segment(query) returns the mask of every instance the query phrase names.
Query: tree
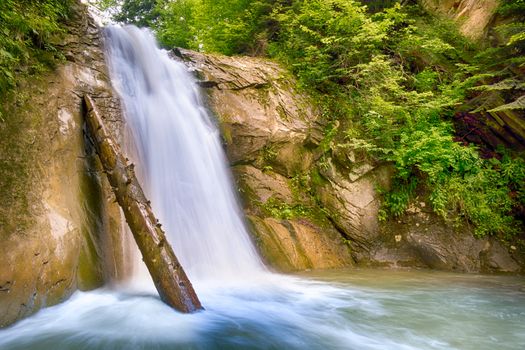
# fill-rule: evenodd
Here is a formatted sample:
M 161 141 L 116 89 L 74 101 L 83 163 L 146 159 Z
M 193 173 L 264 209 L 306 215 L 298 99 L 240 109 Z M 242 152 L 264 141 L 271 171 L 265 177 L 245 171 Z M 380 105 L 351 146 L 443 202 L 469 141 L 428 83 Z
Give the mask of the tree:
M 157 10 L 157 6 L 164 1 L 160 0 L 123 0 L 120 4 L 120 12 L 114 16 L 114 20 L 129 24 L 133 24 L 142 27 L 152 27 L 158 18 L 159 14 Z

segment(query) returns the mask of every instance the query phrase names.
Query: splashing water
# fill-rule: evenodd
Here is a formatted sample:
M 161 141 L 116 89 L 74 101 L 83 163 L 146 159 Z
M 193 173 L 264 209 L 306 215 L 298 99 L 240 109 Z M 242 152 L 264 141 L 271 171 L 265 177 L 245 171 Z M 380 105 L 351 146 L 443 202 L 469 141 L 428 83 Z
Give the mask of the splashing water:
M 520 350 L 525 348 L 525 282 L 522 277 L 500 276 L 481 276 L 419 271 L 348 270 L 304 275 L 300 278 L 278 276 L 257 282 L 245 282 L 222 287 L 204 288 L 199 295 L 205 306 L 205 311 L 189 315 L 176 312 L 151 294 L 140 294 L 121 291 L 99 290 L 91 292 L 78 292 L 67 302 L 41 311 L 5 330 L 0 330 L 0 350 L 135 349 L 203 349 L 279 349 L 424 350 Z
M 151 201 L 156 214 L 164 225 L 168 238 L 194 285 L 206 310 L 193 314 L 180 314 L 161 302 L 151 287 L 138 292 L 136 288 L 105 289 L 89 292 L 76 292 L 67 302 L 45 309 L 5 330 L 0 330 L 0 350 L 39 349 L 45 350 L 78 349 L 351 349 L 359 350 L 376 349 L 464 349 L 481 350 L 525 348 L 525 282 L 521 277 L 460 275 L 434 272 L 411 272 L 368 270 L 335 271 L 292 277 L 267 273 L 248 237 L 235 197 L 217 131 L 202 104 L 190 74 L 182 64 L 171 61 L 166 54 L 157 48 L 150 34 L 134 27 L 108 28 L 109 58 L 113 82 L 122 98 L 130 131 L 140 180 Z M 138 280 L 150 287 L 151 282 Z

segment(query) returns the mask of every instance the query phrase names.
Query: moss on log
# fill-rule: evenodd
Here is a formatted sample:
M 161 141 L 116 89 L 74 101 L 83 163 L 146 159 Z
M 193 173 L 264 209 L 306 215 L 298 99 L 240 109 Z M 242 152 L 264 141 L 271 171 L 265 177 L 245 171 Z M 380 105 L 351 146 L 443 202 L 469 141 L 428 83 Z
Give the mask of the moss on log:
M 87 129 L 115 194 L 116 198 L 124 213 L 128 224 L 131 230 L 161 299 L 167 304 L 180 311 L 187 313 L 202 309 L 201 304 L 194 290 L 192 285 L 173 251 L 151 208 L 135 175 L 133 168 L 133 164 L 129 164 L 117 144 L 113 141 L 104 124 L 103 120 L 91 98 L 85 95 Z

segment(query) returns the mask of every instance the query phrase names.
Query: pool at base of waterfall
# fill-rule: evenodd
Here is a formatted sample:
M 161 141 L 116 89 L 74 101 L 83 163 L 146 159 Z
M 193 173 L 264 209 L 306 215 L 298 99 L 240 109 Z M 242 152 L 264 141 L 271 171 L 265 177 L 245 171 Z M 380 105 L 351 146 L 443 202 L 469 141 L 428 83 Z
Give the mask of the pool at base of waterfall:
M 521 276 L 472 275 L 427 271 L 411 271 L 354 269 L 352 270 L 312 271 L 293 276 L 287 276 L 264 273 L 247 280 L 229 283 L 222 281 L 194 284 L 206 310 L 189 315 L 178 313 L 161 302 L 153 290 L 132 288 L 102 289 L 90 292 L 77 292 L 65 303 L 42 310 L 36 314 L 0 332 L 0 349 L 264 349 L 525 349 L 525 279 Z

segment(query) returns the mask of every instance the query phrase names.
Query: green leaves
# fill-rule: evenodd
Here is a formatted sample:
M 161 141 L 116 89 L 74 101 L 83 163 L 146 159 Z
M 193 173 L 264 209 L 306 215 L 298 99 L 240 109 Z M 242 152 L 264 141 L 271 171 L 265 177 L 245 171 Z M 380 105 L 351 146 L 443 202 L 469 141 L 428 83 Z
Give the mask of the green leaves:
M 210 52 L 217 52 L 229 55 L 242 53 L 253 54 L 263 52 L 267 45 L 267 35 L 271 35 L 272 27 L 272 22 L 269 16 L 273 7 L 280 1 L 272 0 L 262 0 L 258 1 L 238 0 L 229 1 L 223 0 L 182 0 L 172 1 L 158 0 L 154 11 L 157 15 L 150 25 L 158 32 L 161 43 L 169 47 L 177 46 Z
M 50 42 L 52 37 L 62 31 L 59 22 L 68 14 L 69 0 L 48 0 L 26 1 L 2 0 L 0 4 L 0 94 L 15 86 L 17 72 L 32 66 L 41 67 L 40 61 L 47 61 L 46 53 L 56 54 L 56 50 Z
M 324 96 L 347 96 L 324 100 L 323 109 L 336 112 L 330 115 L 330 120 L 351 120 L 352 130 L 339 130 L 347 135 L 343 144 L 334 132 L 326 136 L 320 147 L 323 153 L 329 154 L 331 148 L 346 147 L 363 150 L 380 160 L 393 162 L 397 171 L 393 191 L 385 193 L 382 213 L 396 216 L 403 213 L 418 193 L 428 193 L 427 198 L 435 212 L 448 219 L 461 218 L 475 225 L 477 235 L 496 234 L 514 234 L 517 226 L 511 212 L 525 191 L 516 189 L 515 179 L 522 179 L 514 171 L 510 177 L 502 174 L 503 166 L 496 167 L 481 159 L 475 147 L 465 147 L 454 140 L 453 127 L 447 119 L 453 107 L 464 101 L 469 89 L 481 80 L 490 78 L 492 74 L 464 61 L 472 47 L 450 24 L 411 12 L 411 17 L 398 5 L 370 17 L 356 2 L 340 1 L 299 1 L 287 11 L 277 15 L 281 28 L 274 54 L 292 68 L 304 86 Z M 521 106 L 521 99 L 508 107 Z
M 134 24 L 141 27 L 147 26 L 151 26 L 157 18 L 158 18 L 159 14 L 156 7 L 162 1 L 156 0 L 122 0 L 120 8 L 120 12 L 113 17 L 116 21 Z M 102 2 L 102 6 L 108 6 L 110 4 Z

